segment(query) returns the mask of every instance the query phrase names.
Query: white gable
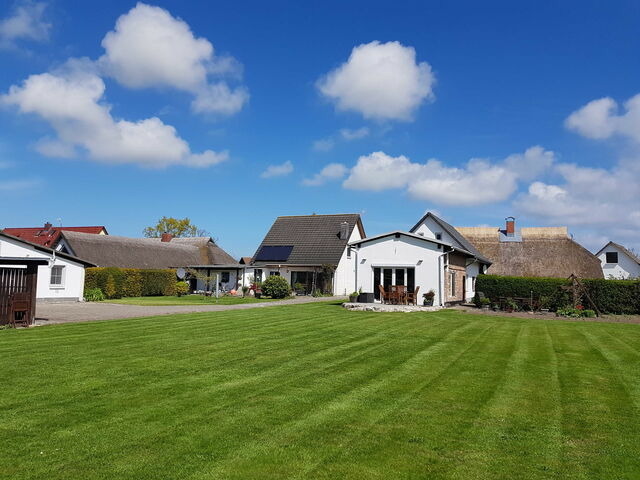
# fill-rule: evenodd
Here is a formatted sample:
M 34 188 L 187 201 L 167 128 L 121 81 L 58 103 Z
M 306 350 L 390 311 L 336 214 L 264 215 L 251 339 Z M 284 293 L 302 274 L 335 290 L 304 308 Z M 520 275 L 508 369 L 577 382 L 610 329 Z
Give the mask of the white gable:
M 446 243 L 463 248 L 465 248 L 457 242 L 453 237 L 446 232 L 444 230 L 432 217 L 428 217 L 421 222 L 421 223 L 413 232 L 413 233 L 427 238 L 436 239 L 438 234 L 442 237 L 438 240 L 441 240 Z
M 613 278 L 614 279 L 640 278 L 640 266 L 636 260 L 632 258 L 623 250 L 612 244 L 609 244 L 601 250 L 597 256 L 601 262 L 603 272 L 605 279 Z M 617 253 L 617 262 L 607 262 L 607 253 Z

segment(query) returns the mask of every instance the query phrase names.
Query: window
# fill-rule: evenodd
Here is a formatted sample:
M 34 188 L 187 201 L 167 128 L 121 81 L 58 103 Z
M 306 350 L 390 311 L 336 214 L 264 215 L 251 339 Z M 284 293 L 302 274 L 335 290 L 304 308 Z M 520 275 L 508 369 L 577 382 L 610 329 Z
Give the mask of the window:
M 450 271 L 450 280 L 451 292 L 450 294 L 453 298 L 456 294 L 456 272 L 452 271 L 451 273 Z
M 440 232 L 436 232 L 435 235 L 435 239 L 438 240 L 442 240 L 442 233 Z
M 228 272 L 221 272 L 221 277 L 220 281 L 223 283 L 228 283 L 230 280 L 230 273 Z
M 347 250 L 347 258 L 350 259 L 352 254 L 352 250 L 351 247 L 348 247 Z
M 606 263 L 613 263 L 617 264 L 618 262 L 618 253 L 616 252 L 606 252 Z
M 276 271 L 270 271 L 269 275 L 272 276 L 280 276 L 280 272 Z
M 262 269 L 254 269 L 254 276 L 255 282 L 261 282 L 263 273 Z
M 64 286 L 64 266 L 53 266 L 51 270 L 50 285 L 53 286 Z

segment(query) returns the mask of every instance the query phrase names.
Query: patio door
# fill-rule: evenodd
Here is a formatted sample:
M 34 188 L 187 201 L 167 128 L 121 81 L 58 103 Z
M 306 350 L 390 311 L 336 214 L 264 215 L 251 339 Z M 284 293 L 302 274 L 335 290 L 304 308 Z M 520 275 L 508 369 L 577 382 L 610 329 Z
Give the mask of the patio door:
M 380 300 L 380 296 L 379 285 L 382 285 L 386 291 L 392 285 L 399 285 L 406 286 L 408 291 L 413 291 L 415 288 L 415 268 L 411 267 L 373 267 L 373 281 L 374 297 L 376 300 Z

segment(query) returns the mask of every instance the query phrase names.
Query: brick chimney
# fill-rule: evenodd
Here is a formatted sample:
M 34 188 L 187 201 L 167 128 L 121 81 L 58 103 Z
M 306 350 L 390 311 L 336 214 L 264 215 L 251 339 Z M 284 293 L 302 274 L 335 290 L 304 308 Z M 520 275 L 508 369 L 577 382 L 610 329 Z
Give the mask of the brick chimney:
M 505 218 L 506 222 L 506 229 L 505 231 L 507 236 L 514 236 L 515 234 L 515 217 L 509 217 Z
M 52 224 L 50 222 L 46 222 L 44 225 L 43 229 L 46 230 L 48 230 L 52 228 Z
M 173 235 L 169 233 L 165 232 L 161 235 L 161 242 L 165 242 L 166 243 L 171 241 L 173 237 Z

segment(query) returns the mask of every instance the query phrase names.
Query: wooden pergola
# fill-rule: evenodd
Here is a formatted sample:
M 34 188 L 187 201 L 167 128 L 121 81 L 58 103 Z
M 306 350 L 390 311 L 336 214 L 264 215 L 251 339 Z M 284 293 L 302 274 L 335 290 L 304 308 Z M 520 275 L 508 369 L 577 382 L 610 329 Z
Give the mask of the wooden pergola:
M 11 301 L 14 294 L 25 294 L 28 299 L 28 307 L 25 315 L 27 324 L 31 325 L 35 319 L 36 307 L 36 297 L 38 266 L 48 264 L 48 260 L 44 258 L 18 257 L 0 257 L 0 325 L 11 323 L 12 319 Z

